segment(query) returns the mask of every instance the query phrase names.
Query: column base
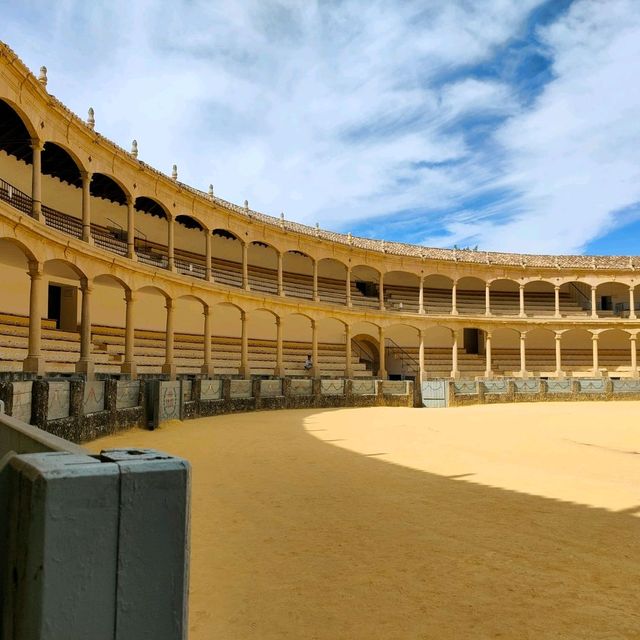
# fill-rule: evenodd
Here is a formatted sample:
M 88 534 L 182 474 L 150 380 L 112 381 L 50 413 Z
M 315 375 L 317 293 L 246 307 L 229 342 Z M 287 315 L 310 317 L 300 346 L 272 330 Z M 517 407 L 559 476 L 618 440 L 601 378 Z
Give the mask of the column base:
M 450 313 L 450 315 L 454 316 L 458 316 L 459 314 L 457 310 L 458 309 L 453 309 Z
M 207 376 L 212 376 L 214 373 L 214 368 L 213 364 L 209 363 L 205 364 L 203 364 L 201 368 L 201 373 Z
M 520 378 L 527 378 L 531 376 L 531 374 L 527 371 L 523 371 L 522 369 L 519 373 Z
M 95 363 L 90 358 L 85 360 L 80 360 L 76 363 L 75 368 L 76 373 L 81 373 L 85 374 L 87 378 L 93 378 L 95 369 Z
M 525 318 L 527 317 L 526 313 L 520 313 L 518 317 L 521 318 Z
M 40 222 L 44 222 L 43 217 L 41 209 L 41 203 L 39 202 L 34 202 L 32 206 L 31 217 L 36 220 Z
M 284 368 L 282 367 L 275 367 L 274 370 L 274 376 L 280 377 L 284 377 Z
M 248 366 L 241 366 L 239 369 L 239 374 L 241 378 L 246 379 L 250 378 L 250 370 Z
M 45 374 L 46 364 L 45 360 L 43 356 L 31 356 L 23 360 L 23 371 L 25 372 L 34 373 L 40 375 Z
M 387 371 L 385 370 L 379 370 L 378 375 L 379 378 L 383 380 L 386 380 L 387 378 Z
M 176 378 L 177 368 L 175 364 L 171 363 L 166 363 L 162 365 L 161 372 L 164 374 L 169 376 L 172 381 Z
M 566 373 L 565 372 L 561 370 L 557 370 L 556 372 L 555 370 L 555 377 L 558 378 L 562 378 L 566 377 Z
M 484 376 L 486 378 L 492 378 L 493 374 L 493 371 L 491 370 L 489 371 L 485 371 Z
M 452 378 L 456 379 L 460 377 L 460 373 L 459 370 L 452 370 L 450 376 Z
M 137 377 L 137 366 L 135 362 L 124 362 L 121 366 L 121 374 L 129 375 L 132 380 Z

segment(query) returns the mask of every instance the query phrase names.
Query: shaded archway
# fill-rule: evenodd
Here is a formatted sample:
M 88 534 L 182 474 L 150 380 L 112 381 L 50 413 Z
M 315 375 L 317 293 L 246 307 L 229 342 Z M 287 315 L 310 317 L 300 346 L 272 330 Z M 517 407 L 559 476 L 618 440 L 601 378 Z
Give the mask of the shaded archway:
M 358 363 L 364 365 L 366 370 L 372 375 L 383 377 L 387 370 L 381 370 L 380 349 L 380 339 L 381 335 L 379 327 L 371 322 L 362 321 L 351 324 L 351 336 L 352 354 L 358 359 Z
M 175 232 L 175 266 L 178 273 L 195 277 L 205 279 L 208 273 L 206 268 L 207 256 L 210 251 L 209 244 L 209 234 L 204 224 L 192 216 L 181 214 L 176 216 L 174 234 Z
M 591 286 L 583 282 L 577 281 L 571 281 L 560 284 L 559 293 L 560 316 L 565 317 L 577 317 L 591 314 L 592 299 L 591 301 Z
M 381 304 L 380 287 L 380 272 L 372 267 L 361 265 L 357 265 L 351 269 L 351 302 L 354 307 L 374 308 L 375 309 L 380 308 Z
M 161 374 L 166 361 L 167 349 L 167 326 L 168 308 L 172 302 L 169 296 L 161 289 L 155 286 L 149 285 L 135 291 L 135 335 L 134 356 L 137 366 L 138 373 L 149 374 Z
M 102 248 L 123 256 L 127 256 L 128 224 L 127 200 L 129 196 L 122 185 L 110 176 L 100 173 L 93 173 L 89 187 L 91 202 L 91 234 L 96 245 Z
M 211 312 L 213 367 L 217 375 L 235 375 L 239 374 L 241 363 L 242 320 L 243 312 L 237 305 L 225 302 L 212 305 Z
M 385 307 L 387 311 L 415 313 L 419 313 L 419 301 L 420 279 L 416 274 L 400 271 L 391 271 L 384 274 L 383 278 L 384 286 L 384 297 Z
M 492 315 L 505 316 L 518 316 L 520 313 L 520 288 L 519 283 L 513 280 L 505 278 L 499 278 L 490 282 L 490 311 Z
M 282 364 L 278 372 L 277 336 L 279 317 L 273 312 L 266 309 L 256 309 L 247 313 L 247 328 L 249 345 L 248 354 L 250 375 L 270 376 L 283 374 Z
M 530 372 L 537 376 L 548 377 L 554 377 L 561 369 L 561 363 L 556 363 L 556 335 L 555 331 L 541 327 L 537 327 L 526 332 L 527 367 Z
M 452 313 L 452 296 L 453 280 L 449 277 L 438 274 L 430 274 L 424 278 L 423 283 L 424 310 L 427 315 L 445 315 Z
M 420 337 L 418 329 L 412 326 L 403 324 L 396 324 L 385 328 L 385 361 L 387 374 L 390 379 L 418 379 L 420 374 L 419 357 L 419 343 Z
M 324 258 L 318 261 L 318 297 L 321 302 L 336 304 L 343 306 L 347 303 L 346 290 L 346 282 L 347 268 L 345 264 L 332 258 Z
M 314 262 L 313 258 L 307 254 L 296 250 L 290 250 L 283 253 L 283 276 L 284 292 L 287 297 L 299 298 L 309 300 L 313 300 L 313 284 Z
M 211 231 L 212 237 L 212 258 L 213 280 L 221 284 L 241 288 L 243 287 L 243 251 L 244 243 L 237 235 L 226 229 L 220 228 L 216 228 Z
M 584 329 L 577 328 L 566 331 L 561 334 L 561 360 L 562 370 L 569 375 L 587 375 L 593 373 L 593 346 L 592 333 Z
M 523 293 L 524 303 L 525 316 L 554 316 L 556 312 L 555 305 L 555 286 L 549 282 L 541 280 L 537 281 L 532 281 L 525 284 Z M 562 304 L 567 294 L 559 298 L 560 304 L 560 309 L 562 309 Z
M 347 358 L 346 335 L 346 326 L 342 321 L 334 318 L 324 318 L 316 321 L 316 326 L 318 341 L 318 359 L 316 365 L 318 372 L 321 377 L 344 377 L 348 367 Z
M 292 376 L 307 376 L 311 373 L 305 369 L 305 365 L 307 357 L 311 358 L 313 364 L 313 323 L 312 319 L 304 314 L 295 313 L 283 317 L 281 320 L 282 325 L 285 375 Z
M 278 277 L 278 251 L 271 245 L 262 241 L 253 241 L 248 244 L 248 268 L 249 288 L 253 291 L 257 291 L 277 295 L 279 290 Z
M 164 205 L 157 200 L 146 196 L 139 196 L 134 203 L 134 208 L 137 213 L 135 217 L 135 249 L 139 262 L 162 268 L 169 268 L 169 242 L 172 238 L 171 230 L 172 226 L 170 216 Z
M 514 329 L 498 327 L 489 332 L 483 331 L 484 346 L 483 350 L 485 358 L 486 370 L 498 375 L 511 376 L 517 375 L 521 371 L 520 332 Z M 490 340 L 491 350 L 488 349 L 488 340 Z
M 625 316 L 629 317 L 630 303 L 629 285 L 618 282 L 607 282 L 599 284 L 596 288 L 596 307 L 598 317 Z
M 626 331 L 619 329 L 609 329 L 598 333 L 598 351 L 599 367 L 606 370 L 611 375 L 621 374 L 626 376 L 631 374 L 631 345 L 630 334 Z
M 466 276 L 459 279 L 456 283 L 456 304 L 457 310 L 460 315 L 485 315 L 486 311 L 486 282 L 476 277 L 470 276 Z

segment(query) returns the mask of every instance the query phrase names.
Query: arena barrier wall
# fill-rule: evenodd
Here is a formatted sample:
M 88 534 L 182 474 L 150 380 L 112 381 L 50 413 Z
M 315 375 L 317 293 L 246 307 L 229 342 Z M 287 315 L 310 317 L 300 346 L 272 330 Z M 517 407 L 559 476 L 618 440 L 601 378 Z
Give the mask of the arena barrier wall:
M 190 469 L 186 461 L 152 450 L 105 450 L 95 457 L 78 445 L 4 414 L 0 414 L 0 553 L 0 640 L 114 640 L 149 637 L 164 640 L 185 639 L 187 630 Z M 55 416 L 66 413 L 64 392 L 53 412 Z
M 640 400 L 640 379 L 614 379 L 602 377 L 592 378 L 563 378 L 553 379 L 533 378 L 468 380 L 464 379 L 449 381 L 447 402 L 449 406 L 464 406 L 476 404 L 487 404 L 525 402 L 586 401 L 591 400 L 603 401 L 622 400 Z

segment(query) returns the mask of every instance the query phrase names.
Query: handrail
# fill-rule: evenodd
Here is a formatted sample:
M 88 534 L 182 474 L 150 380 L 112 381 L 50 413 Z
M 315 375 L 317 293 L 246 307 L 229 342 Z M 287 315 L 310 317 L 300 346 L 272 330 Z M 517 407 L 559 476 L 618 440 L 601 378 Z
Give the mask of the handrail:
M 591 299 L 572 282 L 567 283 L 576 290 L 586 301 L 588 306 L 586 307 L 591 310 Z
M 418 361 L 390 338 L 387 337 L 385 341 L 385 350 L 387 354 L 392 354 L 397 360 L 399 356 L 403 376 L 406 376 L 407 372 L 405 365 L 405 361 L 407 361 L 414 366 L 412 368 L 414 373 L 419 373 L 420 365 Z

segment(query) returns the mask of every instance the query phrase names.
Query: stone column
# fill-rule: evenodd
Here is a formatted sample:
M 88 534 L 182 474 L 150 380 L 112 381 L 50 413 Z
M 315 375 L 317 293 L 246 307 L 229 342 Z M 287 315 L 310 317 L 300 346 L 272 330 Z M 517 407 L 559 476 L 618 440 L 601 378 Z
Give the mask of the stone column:
M 277 376 L 283 377 L 285 374 L 283 363 L 283 345 L 282 326 L 282 322 L 280 317 L 276 317 L 276 364 L 274 372 L 274 375 Z
M 205 239 L 205 280 L 209 283 L 212 279 L 212 234 L 208 229 L 204 229 Z
M 561 344 L 562 334 L 556 332 L 555 337 L 555 348 L 556 370 L 556 377 L 562 377 L 563 375 L 561 360 Z
M 520 332 L 520 374 L 522 378 L 527 377 L 526 362 L 526 332 Z
M 452 306 L 451 315 L 458 315 L 457 304 L 457 283 L 458 282 L 454 281 L 452 287 Z
M 174 303 L 172 299 L 168 298 L 166 300 L 166 324 L 165 347 L 165 362 L 162 367 L 162 373 L 169 375 L 171 380 L 175 379 L 176 375 L 176 367 L 174 363 Z
M 317 324 L 316 320 L 311 319 L 312 339 L 312 364 L 311 375 L 314 377 L 318 377 L 320 374 L 320 369 L 318 359 L 318 345 Z
M 249 358 L 248 351 L 248 339 L 247 316 L 246 311 L 241 311 L 241 363 L 239 373 L 241 377 L 246 378 L 250 376 Z
M 318 261 L 313 258 L 313 299 L 315 302 L 319 302 L 318 279 Z
M 487 282 L 485 286 L 485 315 L 487 316 L 491 316 L 490 299 L 490 283 Z
M 31 216 L 37 220 L 42 220 L 42 203 L 41 182 L 42 184 L 41 164 L 42 152 L 44 148 L 44 143 L 36 139 L 31 139 L 32 159 L 32 209 Z
M 174 230 L 175 230 L 173 217 L 172 219 L 167 219 L 168 231 L 168 269 L 171 271 L 175 271 L 175 259 L 174 236 Z
M 245 290 L 249 290 L 248 265 L 248 243 L 242 243 L 242 288 Z
M 351 294 L 351 266 L 349 265 L 346 272 L 346 305 L 349 309 L 352 307 Z
M 383 327 L 379 327 L 379 364 L 378 377 L 382 379 L 387 379 L 386 362 L 385 337 L 385 331 Z
M 519 290 L 519 298 L 520 308 L 519 317 L 524 318 L 526 317 L 525 308 L 525 300 L 524 295 L 525 285 L 521 284 L 520 283 Z
M 633 377 L 636 378 L 638 377 L 637 359 L 637 335 L 633 333 L 630 337 L 631 361 L 631 372 Z
M 455 378 L 459 377 L 458 364 L 458 334 L 457 330 L 452 330 L 453 339 L 452 350 L 452 366 L 451 377 Z
M 492 335 L 490 331 L 486 331 L 485 334 L 486 338 L 485 345 L 485 356 L 486 364 L 485 377 L 489 378 L 492 377 L 492 354 L 491 350 L 492 340 Z
M 591 317 L 594 318 L 598 317 L 597 314 L 597 310 L 596 295 L 597 287 L 592 285 L 591 290 Z
M 385 309 L 384 298 L 384 274 L 380 272 L 379 285 L 379 306 L 380 310 L 384 311 Z
M 82 240 L 89 243 L 92 241 L 91 232 L 91 205 L 90 186 L 92 178 L 92 173 L 87 171 L 81 171 L 82 185 Z
M 130 375 L 131 379 L 135 379 L 137 374 L 137 369 L 135 359 L 135 304 L 137 297 L 131 290 L 125 290 L 126 313 L 125 328 L 125 349 L 124 360 L 121 369 L 121 373 Z
M 351 355 L 352 357 L 351 340 L 351 330 L 350 325 L 346 324 L 345 327 L 345 378 L 350 379 L 353 373 L 352 368 Z
M 79 360 L 76 364 L 76 372 L 86 374 L 87 378 L 92 378 L 94 371 L 94 364 L 91 355 L 91 294 L 93 289 L 92 284 L 85 278 L 81 278 L 81 285 L 82 297 L 81 316 L 80 339 L 80 356 Z
M 593 369 L 593 375 L 595 376 L 599 375 L 599 366 L 598 359 L 599 355 L 598 350 L 598 345 L 599 335 L 595 333 L 592 337 L 592 347 Z
M 554 288 L 554 292 L 555 310 L 554 315 L 557 319 L 561 317 L 560 308 L 560 286 L 555 284 Z
M 214 372 L 212 361 L 212 347 L 211 324 L 211 308 L 209 305 L 205 305 L 203 310 L 204 324 L 204 330 L 203 347 L 204 351 L 203 356 L 203 364 L 200 372 L 208 377 L 210 377 Z
M 41 339 L 42 331 L 41 326 L 44 304 L 44 294 L 43 265 L 34 261 L 29 263 L 30 289 L 29 324 L 28 351 L 27 357 L 23 362 L 23 371 L 34 373 L 41 375 L 45 373 L 45 361 L 41 351 Z
M 425 369 L 425 357 L 424 334 L 424 330 L 420 328 L 419 333 L 419 351 L 418 355 L 419 365 L 419 371 L 418 382 L 422 383 L 424 377 Z
M 278 252 L 277 257 L 277 296 L 284 296 L 283 269 L 283 254 L 280 252 Z
M 629 319 L 636 319 L 635 307 L 635 303 L 634 286 L 629 286 Z
M 127 197 L 127 257 L 134 260 L 136 259 L 135 246 L 135 214 L 134 199 L 131 197 Z
M 419 309 L 419 314 L 425 314 L 424 301 L 424 276 L 420 276 L 419 281 L 419 296 L 418 303 Z

